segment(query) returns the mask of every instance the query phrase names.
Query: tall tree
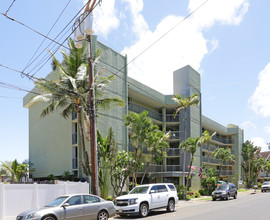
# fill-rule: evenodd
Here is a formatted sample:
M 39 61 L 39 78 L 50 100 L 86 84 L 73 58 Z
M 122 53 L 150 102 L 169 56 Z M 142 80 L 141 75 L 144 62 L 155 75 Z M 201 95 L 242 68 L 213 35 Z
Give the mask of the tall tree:
M 188 178 L 187 176 L 186 187 L 185 196 L 186 198 L 188 188 L 189 186 L 189 182 L 191 170 L 194 158 L 194 155 L 197 150 L 198 146 L 200 146 L 199 143 L 200 138 L 199 137 L 195 138 L 188 137 L 185 141 L 180 144 L 180 146 L 184 151 L 189 153 L 191 154 L 191 158 L 189 163 Z
M 208 150 L 207 169 L 207 178 L 209 174 L 209 170 L 210 156 L 210 143 L 213 137 L 216 133 L 217 132 L 215 132 L 210 135 L 210 133 L 206 130 L 205 130 L 202 136 L 199 141 L 199 145 L 206 144 L 207 144 Z
M 228 161 L 229 162 L 235 162 L 235 156 L 231 153 L 231 149 L 229 148 L 217 148 L 212 154 L 216 159 L 220 160 L 220 164 L 219 175 L 218 177 L 220 178 L 220 173 L 222 169 L 223 165 L 223 163 Z
M 187 130 L 187 109 L 191 106 L 200 104 L 199 103 L 199 95 L 196 93 L 191 96 L 190 96 L 183 98 L 178 94 L 174 95 L 172 99 L 173 100 L 178 104 L 178 106 L 174 114 L 175 117 L 180 111 L 180 110 L 184 110 L 184 140 L 186 140 L 187 133 L 186 128 Z M 183 168 L 182 185 L 185 186 L 185 171 L 186 157 L 186 153 L 184 150 L 183 161 Z
M 4 170 L 8 177 L 10 177 L 12 182 L 16 182 L 16 183 L 20 181 L 21 175 L 21 173 L 19 169 L 19 165 L 21 165 L 17 162 L 16 158 L 14 161 L 11 161 L 1 162 L 2 168 Z

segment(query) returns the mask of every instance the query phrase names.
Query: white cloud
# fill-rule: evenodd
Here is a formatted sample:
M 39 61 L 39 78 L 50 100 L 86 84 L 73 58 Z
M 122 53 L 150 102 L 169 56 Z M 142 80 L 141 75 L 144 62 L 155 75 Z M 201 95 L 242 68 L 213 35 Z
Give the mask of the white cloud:
M 111 31 L 118 28 L 120 23 L 119 18 L 118 20 L 117 12 L 115 8 L 115 0 L 110 0 L 108 1 L 102 1 L 102 6 L 97 6 L 93 12 L 94 17 L 93 22 L 93 24 L 94 34 L 99 35 L 101 35 L 106 38 L 110 31 Z M 84 4 L 88 1 L 84 0 Z
M 123 0 L 130 3 L 132 14 L 134 19 L 133 26 L 133 31 L 136 31 L 139 40 L 133 45 L 124 49 L 123 53 L 127 54 L 129 62 L 135 57 L 139 55 L 134 62 L 130 63 L 128 72 L 129 76 L 157 90 L 166 94 L 171 94 L 173 90 L 173 71 L 178 69 L 186 65 L 191 65 L 194 69 L 199 70 L 202 60 L 206 54 L 218 48 L 218 39 L 213 38 L 210 42 L 210 48 L 207 47 L 208 40 L 203 36 L 203 32 L 217 23 L 232 25 L 238 25 L 242 20 L 248 8 L 247 0 L 231 0 L 209 1 L 188 19 L 183 22 L 179 25 L 167 35 L 162 37 L 167 31 L 183 20 L 183 17 L 170 15 L 166 17 L 159 23 L 154 31 L 150 31 L 141 14 L 143 4 L 141 0 L 134 1 L 128 0 Z M 193 10 L 199 6 L 198 1 L 190 0 L 189 10 Z M 147 48 L 161 37 L 162 38 L 148 50 L 144 52 Z
M 256 129 L 256 125 L 250 121 L 246 121 L 244 122 L 239 126 L 245 130 L 252 128 L 250 129 Z
M 270 116 L 270 101 L 269 103 L 270 97 L 270 85 L 269 87 L 270 81 L 270 63 L 268 63 L 266 67 L 259 73 L 258 80 L 258 85 L 252 96 L 251 96 L 249 100 L 249 104 L 251 104 L 251 107 L 252 109 L 255 113 L 264 117 L 266 117 Z
M 268 146 L 263 138 L 259 137 L 255 137 L 251 138 L 251 143 L 252 141 L 254 145 L 260 147 L 261 147 L 261 151 L 268 151 L 268 149 L 269 151 Z

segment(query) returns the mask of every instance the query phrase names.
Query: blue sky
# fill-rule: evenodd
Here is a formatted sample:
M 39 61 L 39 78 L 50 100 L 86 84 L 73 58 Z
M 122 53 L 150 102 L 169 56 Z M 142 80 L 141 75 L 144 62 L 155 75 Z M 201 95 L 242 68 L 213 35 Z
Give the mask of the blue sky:
M 232 123 L 238 125 L 245 130 L 245 140 L 251 140 L 266 151 L 270 133 L 270 66 L 269 15 L 270 2 L 266 0 L 251 1 L 247 0 L 209 0 L 195 13 L 185 21 L 176 26 L 183 18 L 202 4 L 206 0 L 172 0 L 168 1 L 154 0 L 103 0 L 101 6 L 96 8 L 94 12 L 94 31 L 100 41 L 117 51 L 127 55 L 130 61 L 146 48 L 175 26 L 175 28 L 129 65 L 129 76 L 148 85 L 157 90 L 166 94 L 172 94 L 172 77 L 173 71 L 189 64 L 201 74 L 202 97 L 202 111 L 204 115 L 224 125 Z M 21 161 L 28 158 L 28 110 L 23 107 L 23 98 L 26 92 L 5 88 L 0 84 L 0 116 L 1 128 L 0 161 L 17 159 Z M 0 57 L 0 64 L 22 71 L 42 41 L 43 37 L 5 17 L 0 15 L 1 34 Z M 38 1 L 30 0 L 24 1 L 16 0 L 8 12 L 9 16 L 14 18 L 46 35 L 68 2 L 68 0 L 42 0 Z M 50 33 L 49 37 L 54 38 L 76 14 L 84 4 L 82 0 L 72 0 Z M 0 67 L 0 83 L 10 84 L 29 90 L 33 88 L 32 82 L 26 78 L 22 78 L 19 73 Z M 51 69 L 49 60 L 39 71 L 33 69 L 38 63 L 34 63 L 24 71 L 40 77 L 45 77 Z M 5 13 L 13 0 L 6 0 L 0 4 L 0 11 Z M 37 55 L 47 47 L 51 49 L 54 44 L 48 46 L 50 41 L 46 40 L 41 47 Z M 60 42 L 70 33 L 69 29 L 62 39 L 56 40 Z M 42 56 L 49 54 L 45 51 Z M 60 57 L 58 52 L 55 56 Z

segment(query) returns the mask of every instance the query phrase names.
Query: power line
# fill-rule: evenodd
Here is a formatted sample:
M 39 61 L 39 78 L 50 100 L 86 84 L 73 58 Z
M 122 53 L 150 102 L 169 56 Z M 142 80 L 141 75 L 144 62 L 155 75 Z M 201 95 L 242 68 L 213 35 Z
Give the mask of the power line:
M 17 0 L 13 0 L 13 1 L 7 10 L 5 14 L 7 14 L 15 2 Z
M 53 25 L 50 29 L 46 36 L 48 36 L 51 32 L 52 30 L 55 26 L 64 12 L 71 1 L 72 0 L 69 0 L 64 8 L 61 12 L 60 14 L 56 20 Z M 44 38 L 43 40 L 35 52 L 30 59 L 23 71 L 25 71 L 25 70 L 29 65 L 29 64 L 32 60 L 33 58 L 36 54 L 46 39 Z

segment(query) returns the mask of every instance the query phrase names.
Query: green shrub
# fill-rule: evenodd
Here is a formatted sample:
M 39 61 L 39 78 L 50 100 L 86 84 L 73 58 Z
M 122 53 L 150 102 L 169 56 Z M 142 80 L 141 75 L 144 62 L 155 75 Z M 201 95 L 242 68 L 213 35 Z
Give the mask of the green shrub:
M 199 190 L 199 194 L 203 196 L 207 195 L 207 189 L 204 188 Z
M 196 191 L 194 196 L 196 197 L 194 198 L 199 198 L 201 196 L 199 192 L 197 191 Z
M 106 199 L 109 201 L 113 201 L 113 197 L 110 196 Z
M 261 182 L 258 182 L 257 186 L 259 187 L 257 188 L 261 188 L 262 184 Z
M 176 186 L 178 195 L 178 198 L 181 200 L 185 199 L 185 193 L 186 187 L 185 187 L 181 185 L 182 186 Z

